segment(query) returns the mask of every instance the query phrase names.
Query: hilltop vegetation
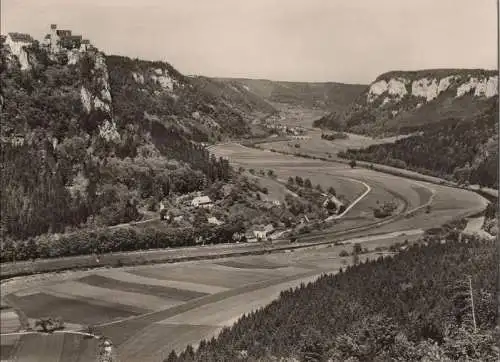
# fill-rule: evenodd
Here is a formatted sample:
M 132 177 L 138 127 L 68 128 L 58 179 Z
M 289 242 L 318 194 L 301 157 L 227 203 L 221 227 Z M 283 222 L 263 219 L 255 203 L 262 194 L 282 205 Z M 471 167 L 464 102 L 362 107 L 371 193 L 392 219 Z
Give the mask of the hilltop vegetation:
M 272 103 L 285 104 L 291 104 L 312 109 L 319 109 L 327 111 L 343 110 L 367 87 L 363 85 L 328 82 L 322 83 L 314 83 L 275 81 L 260 79 L 228 78 L 221 78 L 220 81 L 229 84 L 238 84 L 246 90 L 255 94 L 267 101 Z
M 495 297 L 496 274 L 498 258 L 495 242 L 466 238 L 459 241 L 456 226 L 449 225 L 436 233 L 426 235 L 424 244 L 415 244 L 393 257 L 383 257 L 352 267 L 334 276 L 323 276 L 315 282 L 282 293 L 278 299 L 264 308 L 243 317 L 232 327 L 224 329 L 216 340 L 202 341 L 196 353 L 190 346 L 179 357 L 172 353 L 166 361 L 325 361 L 329 360 L 338 361 L 449 361 L 453 360 L 496 361 L 499 356 L 495 343 L 494 326 L 496 302 Z M 467 275 L 471 275 L 477 328 L 475 333 L 473 325 Z

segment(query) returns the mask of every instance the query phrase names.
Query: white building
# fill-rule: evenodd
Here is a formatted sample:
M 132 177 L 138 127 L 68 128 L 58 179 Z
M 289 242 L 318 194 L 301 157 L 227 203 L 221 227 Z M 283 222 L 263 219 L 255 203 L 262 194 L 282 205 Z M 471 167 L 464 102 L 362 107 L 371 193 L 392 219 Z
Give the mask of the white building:
M 198 207 L 209 208 L 213 206 L 213 204 L 211 200 L 208 196 L 198 196 L 200 197 L 195 197 L 191 202 L 191 206 L 198 208 Z
M 223 222 L 219 220 L 215 217 L 209 217 L 207 220 L 209 224 L 213 224 L 218 226 L 223 224 Z
M 262 228 L 259 228 L 253 231 L 253 233 L 254 237 L 258 240 L 261 239 L 266 239 L 268 235 L 272 233 L 274 230 L 274 226 L 271 224 L 269 224 Z

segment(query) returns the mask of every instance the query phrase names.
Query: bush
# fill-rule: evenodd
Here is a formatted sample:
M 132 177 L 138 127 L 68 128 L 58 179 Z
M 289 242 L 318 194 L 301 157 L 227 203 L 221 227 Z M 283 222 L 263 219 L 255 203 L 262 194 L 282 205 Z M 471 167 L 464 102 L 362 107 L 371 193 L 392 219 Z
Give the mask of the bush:
M 372 211 L 374 212 L 374 217 L 379 218 L 384 218 L 390 216 L 397 208 L 397 204 L 394 202 L 384 202 L 382 205 Z
M 340 257 L 348 257 L 350 255 L 349 252 L 345 251 L 347 250 L 342 250 L 339 254 Z

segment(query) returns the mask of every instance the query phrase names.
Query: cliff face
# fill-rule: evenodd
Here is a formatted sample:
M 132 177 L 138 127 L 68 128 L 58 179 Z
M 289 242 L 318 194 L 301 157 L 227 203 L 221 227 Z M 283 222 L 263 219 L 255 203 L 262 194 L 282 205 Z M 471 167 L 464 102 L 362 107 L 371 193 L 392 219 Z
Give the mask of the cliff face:
M 391 72 L 383 74 L 370 84 L 345 113 L 330 114 L 317 124 L 330 128 L 345 128 L 354 132 L 374 134 L 391 133 L 405 133 L 420 130 L 426 125 L 450 118 L 465 119 L 473 119 L 491 106 L 498 94 L 498 76 L 496 71 L 478 70 L 432 70 L 409 72 Z
M 24 133 L 33 129 L 37 120 L 21 122 L 14 108 L 21 106 L 20 99 L 27 101 L 28 110 L 37 96 L 49 96 L 59 98 L 57 107 L 45 110 L 46 119 L 62 116 L 74 120 L 91 135 L 94 131 L 109 141 L 119 142 L 121 133 L 127 127 L 142 128 L 153 119 L 168 127 L 174 127 L 195 141 L 217 140 L 226 136 L 245 134 L 248 130 L 247 122 L 254 110 L 251 104 L 241 105 L 234 95 L 224 97 L 200 85 L 199 81 L 183 76 L 168 63 L 133 60 L 125 57 L 108 56 L 98 51 L 65 50 L 54 55 L 37 43 L 15 49 L 4 42 L 1 48 L 1 60 L 4 71 L 2 77 L 5 82 L 1 103 L 6 119 L 3 134 Z M 262 100 L 259 109 L 263 114 L 276 111 Z M 80 101 L 79 105 L 73 104 L 77 97 Z M 45 130 L 51 134 L 51 129 L 45 125 Z M 245 97 L 240 90 L 238 97 Z M 49 99 L 44 99 L 36 103 L 40 104 Z
M 1 145 L 3 158 L 1 184 L 2 192 L 0 232 L 18 239 L 49 232 L 58 232 L 88 224 L 109 225 L 133 220 L 138 217 L 138 209 L 148 207 L 172 192 L 185 193 L 203 189 L 207 182 L 228 181 L 229 166 L 227 161 L 214 159 L 199 143 L 247 133 L 247 116 L 242 109 L 210 92 L 206 92 L 189 78 L 182 75 L 166 62 L 151 62 L 107 55 L 97 50 L 62 50 L 54 52 L 36 42 L 14 49 L 2 38 L 0 46 L 0 81 L 2 85 L 0 95 Z
M 389 73 L 381 76 L 369 86 L 366 97 L 367 103 L 373 103 L 382 96 L 382 105 L 399 103 L 406 96 L 418 98 L 420 106 L 437 98 L 443 93 L 449 91 L 448 96 L 453 95 L 458 98 L 470 93 L 477 97 L 481 97 L 490 98 L 498 94 L 498 77 L 495 72 L 479 71 L 465 71 L 458 73 L 450 71 L 451 75 L 439 74 L 434 75 L 430 74 L 426 75 L 421 72 L 409 73 Z

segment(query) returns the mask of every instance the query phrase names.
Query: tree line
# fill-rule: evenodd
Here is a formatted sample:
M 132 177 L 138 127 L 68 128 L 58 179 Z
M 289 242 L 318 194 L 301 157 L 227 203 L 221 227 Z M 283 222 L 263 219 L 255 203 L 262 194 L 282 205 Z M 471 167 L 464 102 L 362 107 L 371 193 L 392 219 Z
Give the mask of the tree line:
M 208 228 L 202 225 L 192 228 L 160 228 L 148 227 L 143 229 L 130 227 L 117 228 L 113 229 L 103 228 L 92 230 L 80 230 L 72 233 L 62 234 L 46 234 L 30 237 L 23 241 L 15 241 L 11 239 L 5 239 L 0 250 L 0 259 L 1 263 L 28 260 L 32 260 L 40 258 L 55 258 L 71 256 L 100 254 L 164 248 L 193 246 L 197 244 L 199 236 L 202 236 L 205 244 L 213 244 L 233 242 L 233 234 L 243 232 L 244 228 L 242 220 L 235 219 L 225 224 Z

